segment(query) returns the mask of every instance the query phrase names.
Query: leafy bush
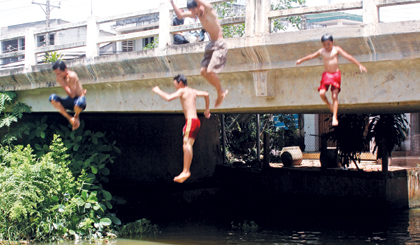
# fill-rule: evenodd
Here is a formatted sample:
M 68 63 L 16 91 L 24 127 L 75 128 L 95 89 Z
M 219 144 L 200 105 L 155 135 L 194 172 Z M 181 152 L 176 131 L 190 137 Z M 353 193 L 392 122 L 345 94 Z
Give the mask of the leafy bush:
M 0 128 L 8 127 L 6 132 L 1 139 L 2 144 L 9 144 L 13 141 L 22 136 L 22 130 L 16 130 L 10 133 L 10 127 L 13 122 L 17 122 L 19 118 L 20 120 L 24 113 L 31 113 L 31 107 L 21 102 L 15 103 L 17 98 L 16 93 L 11 91 L 2 91 L 0 94 Z
M 340 151 L 340 156 L 342 160 L 342 166 L 348 166 L 351 160 L 356 163 L 357 160 L 360 164 L 361 158 L 361 153 L 364 149 L 366 144 L 365 137 L 365 133 L 368 121 L 368 115 L 364 114 L 340 114 L 338 117 L 339 122 L 340 122 L 338 126 L 331 126 L 329 132 L 322 136 L 326 138 L 326 139 L 336 143 L 338 148 Z
M 17 240 L 55 241 L 59 239 L 82 236 L 89 238 L 98 238 L 103 236 L 111 224 L 111 219 L 107 217 L 102 206 L 98 201 L 96 192 L 88 193 L 83 187 L 89 178 L 83 171 L 76 180 L 69 169 L 70 160 L 65 148 L 61 139 L 54 135 L 52 142 L 48 148 L 49 152 L 37 158 L 30 146 L 8 146 L 0 148 L 1 163 L 0 168 L 0 239 Z
M 116 155 L 120 153 L 120 149 L 115 146 L 116 142 L 110 142 L 106 134 L 101 132 L 93 132 L 90 130 L 84 130 L 85 125 L 82 119 L 80 126 L 77 130 L 73 131 L 68 127 L 56 124 L 47 125 L 47 116 L 45 116 L 39 121 L 28 123 L 25 126 L 29 141 L 31 145 L 35 150 L 36 156 L 42 156 L 49 152 L 48 142 L 51 140 L 54 134 L 59 135 L 63 140 L 63 146 L 67 149 L 66 153 L 70 155 L 70 162 L 68 166 L 75 178 L 79 177 L 82 173 L 86 174 L 87 179 L 84 184 L 83 188 L 88 194 L 95 192 L 101 206 L 116 226 L 121 224 L 119 219 L 109 211 L 113 208 L 111 193 L 104 189 L 102 183 L 108 183 L 110 171 L 107 165 L 114 162 Z
M 157 226 L 156 224 L 152 224 L 151 221 L 148 220 L 144 218 L 133 222 L 129 223 L 125 225 L 120 229 L 119 233 L 121 236 L 130 237 L 134 237 L 143 235 L 156 233 L 159 231 Z
M 59 60 L 62 60 L 64 57 L 64 55 L 59 53 L 55 51 L 51 52 L 47 52 L 45 53 L 42 61 L 45 63 L 53 63 Z

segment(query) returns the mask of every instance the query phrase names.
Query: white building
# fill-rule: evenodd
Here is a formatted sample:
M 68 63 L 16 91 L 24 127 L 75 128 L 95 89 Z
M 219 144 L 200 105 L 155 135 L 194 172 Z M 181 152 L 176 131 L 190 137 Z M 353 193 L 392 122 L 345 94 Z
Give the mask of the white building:
M 87 37 L 87 27 L 81 27 L 49 33 L 50 41 L 50 45 L 57 45 L 85 41 Z M 45 21 L 40 21 L 36 22 L 33 22 L 9 26 L 0 28 L 0 36 L 9 35 L 11 34 L 25 32 L 26 29 L 31 28 L 45 28 Z M 7 40 L 1 42 L 1 53 L 5 53 L 22 50 L 25 50 L 25 38 L 21 38 L 17 39 Z M 85 47 L 81 47 L 60 51 L 59 53 L 63 54 L 65 59 L 71 59 L 85 57 Z M 20 66 L 23 64 L 24 56 L 1 59 L 0 68 L 8 68 Z M 113 52 L 116 46 L 115 43 L 109 43 L 100 45 L 100 52 L 103 53 Z M 45 38 L 45 34 L 36 36 L 36 44 L 38 48 L 46 45 Z M 53 26 L 65 24 L 70 22 L 59 19 L 52 19 L 49 25 Z M 103 31 L 100 31 L 100 36 L 111 36 L 115 34 Z M 42 62 L 44 54 L 38 54 L 38 62 Z

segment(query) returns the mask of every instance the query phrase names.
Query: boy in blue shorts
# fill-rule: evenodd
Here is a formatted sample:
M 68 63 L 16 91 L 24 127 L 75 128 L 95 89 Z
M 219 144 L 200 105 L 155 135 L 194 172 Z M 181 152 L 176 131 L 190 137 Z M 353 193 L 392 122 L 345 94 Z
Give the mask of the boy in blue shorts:
M 56 79 L 59 84 L 63 87 L 68 96 L 65 98 L 60 97 L 55 94 L 50 94 L 49 100 L 54 107 L 69 121 L 72 126 L 72 130 L 76 130 L 80 125 L 79 115 L 82 111 L 86 109 L 86 103 L 85 96 L 87 91 L 82 89 L 83 88 L 78 78 L 77 74 L 73 71 L 68 70 L 64 62 L 62 61 L 58 61 L 53 64 L 52 70 L 53 69 L 56 75 Z M 75 113 L 73 117 L 66 110 L 74 111 Z

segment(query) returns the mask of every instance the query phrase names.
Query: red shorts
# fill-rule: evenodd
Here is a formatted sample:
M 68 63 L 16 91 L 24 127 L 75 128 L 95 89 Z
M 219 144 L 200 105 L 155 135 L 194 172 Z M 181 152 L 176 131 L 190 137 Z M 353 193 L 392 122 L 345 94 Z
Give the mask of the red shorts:
M 326 72 L 325 71 L 322 75 L 322 79 L 320 83 L 320 87 L 318 89 L 319 92 L 321 89 L 325 89 L 327 92 L 329 88 L 329 86 L 331 86 L 331 90 L 333 90 L 336 88 L 338 88 L 340 93 L 341 89 L 341 73 L 342 72 L 338 71 L 334 73 Z
M 186 119 L 186 123 L 183 129 L 183 133 L 184 137 L 193 138 L 191 139 L 196 139 L 197 134 L 201 126 L 200 121 L 198 118 L 192 118 L 190 119 Z

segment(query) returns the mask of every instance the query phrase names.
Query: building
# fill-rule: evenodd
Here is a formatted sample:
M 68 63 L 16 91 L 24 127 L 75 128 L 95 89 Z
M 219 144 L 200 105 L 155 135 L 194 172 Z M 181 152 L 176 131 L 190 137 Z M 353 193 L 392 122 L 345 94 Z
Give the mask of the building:
M 86 41 L 87 27 L 78 27 L 80 28 L 69 29 L 61 31 L 49 33 L 50 45 L 57 45 L 82 41 Z M 45 28 L 45 21 L 39 21 L 37 22 L 33 22 L 9 26 L 1 28 L 0 36 L 23 32 L 28 28 Z M 7 40 L 1 42 L 1 53 L 7 53 L 21 50 L 25 50 L 25 38 L 21 38 L 17 39 Z M 83 47 L 65 50 L 59 53 L 64 54 L 64 59 L 71 59 L 85 57 L 85 48 Z M 19 57 L 7 58 L 1 60 L 0 68 L 9 68 L 21 66 L 24 59 L 24 55 Z M 100 52 L 105 53 L 116 49 L 115 43 L 105 43 L 100 46 Z M 45 38 L 45 34 L 36 36 L 36 46 L 41 47 L 46 45 Z M 70 22 L 59 19 L 51 19 L 51 26 L 62 25 Z M 112 33 L 100 30 L 100 36 L 110 36 L 115 35 Z M 38 54 L 38 62 L 42 62 L 44 54 Z

